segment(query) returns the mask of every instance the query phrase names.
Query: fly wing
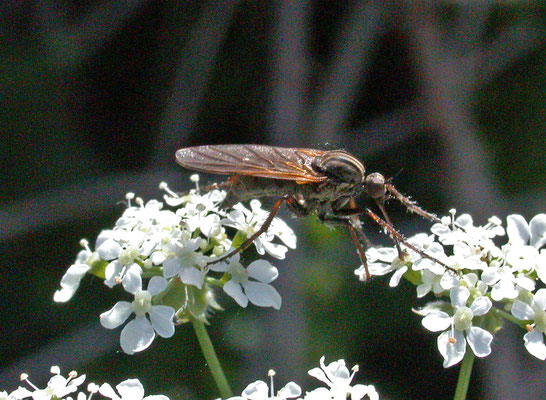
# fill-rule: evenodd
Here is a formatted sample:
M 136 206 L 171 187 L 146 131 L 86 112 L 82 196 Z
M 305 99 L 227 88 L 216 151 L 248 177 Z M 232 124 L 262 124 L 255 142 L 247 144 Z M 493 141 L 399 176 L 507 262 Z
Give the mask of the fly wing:
M 185 148 L 176 151 L 176 161 L 185 168 L 202 172 L 232 175 L 245 175 L 275 179 L 291 180 L 301 184 L 324 181 L 327 177 L 313 169 L 312 162 L 315 157 L 323 155 L 324 151 L 311 149 L 295 148 L 287 148 L 259 145 L 210 145 Z

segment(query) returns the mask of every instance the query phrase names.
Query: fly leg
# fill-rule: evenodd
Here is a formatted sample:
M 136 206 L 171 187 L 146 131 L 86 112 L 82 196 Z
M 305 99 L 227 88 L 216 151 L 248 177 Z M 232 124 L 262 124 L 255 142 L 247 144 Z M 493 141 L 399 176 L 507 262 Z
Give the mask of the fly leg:
M 435 222 L 441 222 L 435 215 L 424 210 L 408 197 L 404 195 L 399 191 L 379 173 L 372 173 L 366 177 L 365 184 L 365 189 L 369 196 L 373 198 L 385 220 L 383 220 L 370 210 L 366 209 L 365 211 L 373 220 L 384 228 L 395 243 L 399 258 L 403 259 L 405 255 L 401 248 L 400 243 L 404 243 L 407 247 L 411 248 L 402 236 L 395 229 L 384 205 L 385 201 L 392 197 L 394 197 L 404 205 L 409 212 L 412 212 Z
M 387 182 L 385 184 L 385 188 L 389 194 L 393 196 L 405 206 L 409 212 L 415 213 L 425 218 L 438 223 L 442 221 L 434 214 L 428 212 L 423 209 L 417 205 L 417 203 L 397 190 L 392 184 Z M 388 218 L 385 216 L 386 220 Z
M 363 241 L 366 245 L 366 248 L 371 247 L 371 242 L 364 233 L 361 226 L 362 226 L 360 219 L 358 215 L 348 216 L 348 222 L 347 226 L 351 235 L 351 238 L 357 250 L 360 259 L 364 267 L 366 276 L 364 280 L 369 280 L 371 277 L 368 267 L 367 260 L 364 247 L 362 245 Z
M 404 237 L 401 233 L 400 233 L 389 223 L 380 218 L 379 216 L 369 209 L 365 209 L 365 212 L 372 220 L 385 229 L 386 232 L 395 242 L 404 244 L 405 246 L 414 251 L 423 257 L 428 259 L 434 262 L 455 273 L 458 272 L 453 269 L 435 257 L 428 254 L 424 251 L 409 243 Z M 402 251 L 402 257 L 405 255 Z
M 413 245 L 406 240 L 403 235 L 394 228 L 381 202 L 377 205 L 384 213 L 386 220 L 381 219 L 377 214 L 367 208 L 363 210 L 356 206 L 352 198 L 349 204 L 349 208 L 336 210 L 335 215 L 327 218 L 323 218 L 323 220 L 336 222 L 339 224 L 347 226 L 351 234 L 351 237 L 356 247 L 366 272 L 366 279 L 369 279 L 369 273 L 362 243 L 366 243 L 366 247 L 371 247 L 371 243 L 363 232 L 359 215 L 363 213 L 367 214 L 372 220 L 383 228 L 391 239 L 395 242 L 400 259 L 404 259 L 406 255 L 399 245 L 402 244 L 419 254 L 423 257 L 429 259 L 434 262 L 453 272 L 457 272 L 441 261 Z
M 392 229 L 390 230 L 394 230 L 394 227 L 390 218 L 384 206 L 383 201 L 375 199 L 375 201 L 382 214 L 385 219 L 385 223 Z M 396 236 L 390 235 L 389 235 L 393 240 L 395 243 L 399 258 L 403 259 L 405 255 L 401 248 L 400 243 Z M 366 210 L 369 211 L 371 210 Z
M 207 263 L 207 265 L 211 265 L 223 261 L 244 250 L 250 246 L 254 240 L 262 234 L 267 231 L 283 202 L 287 201 L 289 197 L 285 196 L 276 201 L 273 206 L 271 211 L 266 219 L 260 228 L 252 235 L 248 238 L 237 248 L 233 250 L 227 254 Z
M 347 227 L 351 236 L 351 239 L 357 250 L 361 262 L 365 270 L 365 280 L 369 280 L 371 277 L 368 267 L 367 259 L 365 253 L 366 248 L 372 247 L 372 243 L 365 234 L 362 228 L 362 224 L 358 215 L 362 212 L 357 207 L 353 197 L 349 201 L 348 208 L 334 210 L 332 215 L 327 215 L 323 214 L 318 217 L 324 222 L 330 222 Z

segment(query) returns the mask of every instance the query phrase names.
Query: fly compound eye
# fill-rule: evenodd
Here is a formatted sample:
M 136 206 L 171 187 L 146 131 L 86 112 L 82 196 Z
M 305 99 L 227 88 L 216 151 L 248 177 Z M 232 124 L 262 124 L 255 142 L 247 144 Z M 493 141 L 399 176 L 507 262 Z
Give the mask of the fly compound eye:
M 365 185 L 367 194 L 374 199 L 382 199 L 386 196 L 385 179 L 380 173 L 372 173 L 365 178 Z
M 337 182 L 341 182 L 358 184 L 363 181 L 365 171 L 361 162 L 351 155 L 343 151 L 329 151 L 313 160 L 312 167 L 318 172 Z

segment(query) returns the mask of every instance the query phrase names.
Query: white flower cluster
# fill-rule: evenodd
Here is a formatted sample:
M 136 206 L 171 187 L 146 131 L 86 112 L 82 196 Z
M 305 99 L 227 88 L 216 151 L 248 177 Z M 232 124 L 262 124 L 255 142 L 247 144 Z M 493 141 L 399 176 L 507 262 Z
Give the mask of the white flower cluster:
M 84 383 L 87 375 L 79 375 L 74 371 L 70 372 L 66 378 L 60 374 L 60 368 L 54 365 L 51 369 L 52 376 L 48 382 L 46 388 L 40 389 L 29 380 L 27 374 L 21 374 L 21 380 L 26 382 L 30 389 L 21 386 L 10 393 L 4 391 L 0 391 L 0 400 L 21 400 L 31 398 L 35 400 L 91 400 L 94 394 L 98 393 L 107 398 L 114 400 L 169 400 L 168 396 L 160 395 L 154 395 L 144 396 L 144 388 L 138 379 L 129 379 L 120 383 L 116 387 L 118 393 L 106 382 L 99 387 L 96 383 L 88 383 L 86 391 L 78 391 L 80 386 Z
M 369 270 L 372 275 L 383 275 L 394 272 L 390 280 L 390 286 L 397 286 L 402 276 L 417 285 L 417 296 L 422 297 L 431 292 L 437 297 L 448 297 L 450 301 L 437 301 L 429 304 L 416 312 L 424 317 L 422 323 L 425 328 L 434 332 L 441 332 L 437 342 L 446 368 L 459 363 L 463 358 L 468 344 L 476 356 L 484 357 L 490 354 L 493 335 L 501 326 L 503 319 L 511 320 L 526 329 L 524 340 L 525 347 L 533 355 L 542 360 L 546 360 L 546 346 L 543 339 L 546 329 L 546 276 L 546 249 L 541 248 L 546 244 L 546 214 L 536 215 L 528 224 L 521 215 L 511 215 L 507 217 L 506 233 L 508 237 L 507 243 L 497 246 L 494 241 L 496 237 L 506 235 L 499 218 L 492 217 L 485 226 L 474 226 L 470 215 L 465 214 L 456 218 L 454 209 L 449 217 L 445 217 L 431 228 L 432 235 L 422 233 L 408 239 L 409 243 L 423 250 L 443 265 L 408 249 L 401 260 L 395 248 L 371 248 L 366 253 L 369 263 Z M 365 272 L 361 266 L 355 273 L 363 278 Z
M 358 366 L 354 366 L 351 373 L 342 359 L 326 365 L 322 356 L 320 362 L 320 368 L 310 369 L 309 374 L 324 383 L 327 387 L 320 387 L 306 393 L 303 397 L 299 397 L 302 393 L 300 386 L 293 382 L 289 383 L 274 394 L 273 381 L 274 371 L 268 372 L 271 379 L 271 388 L 264 381 L 257 381 L 248 385 L 240 396 L 231 397 L 227 400 L 284 400 L 288 399 L 309 400 L 360 400 L 366 398 L 370 400 L 378 400 L 379 396 L 374 386 L 358 384 L 350 386 L 355 374 L 358 370 Z M 0 400 L 22 400 L 30 398 L 34 400 L 91 400 L 96 393 L 113 400 L 170 400 L 166 395 L 145 395 L 143 386 L 138 379 L 128 379 L 113 387 L 107 383 L 100 385 L 93 383 L 87 384 L 87 391 L 81 391 L 79 387 L 85 382 L 86 375 L 79 375 L 74 371 L 70 372 L 67 378 L 61 376 L 59 367 L 53 366 L 51 370 L 53 376 L 49 381 L 46 388 L 40 389 L 31 382 L 26 374 L 22 374 L 21 380 L 25 381 L 30 388 L 20 387 L 10 393 L 0 390 Z
M 93 252 L 86 241 L 82 241 L 83 250 L 79 253 L 74 264 L 69 267 L 61 281 L 61 289 L 54 294 L 54 301 L 66 302 L 74 295 L 84 275 L 90 274 L 103 278 L 106 285 L 111 288 L 119 284 L 134 297 L 132 301 L 120 301 L 100 316 L 101 325 L 109 329 L 120 327 L 133 313 L 136 317 L 123 328 L 120 339 L 122 349 L 129 354 L 147 349 L 157 335 L 167 338 L 174 334 L 175 322 L 195 318 L 205 322 L 209 308 L 220 308 L 215 301 L 211 287 L 220 287 L 242 307 L 246 307 L 249 302 L 257 306 L 281 308 L 281 297 L 271 284 L 278 276 L 278 270 L 266 260 L 256 260 L 246 268 L 240 262 L 239 254 L 217 263 L 210 263 L 238 246 L 259 229 L 269 215 L 256 199 L 250 202 L 250 210 L 239 203 L 227 212 L 218 207 L 227 194 L 216 189 L 201 195 L 195 189 L 185 196 L 178 196 L 162 184 L 166 193 L 164 202 L 175 210 L 163 209 L 164 203 L 154 200 L 145 203 L 130 193 L 127 197 L 128 207 L 112 229 L 100 232 Z M 268 254 L 279 259 L 284 258 L 288 248 L 296 248 L 296 238 L 292 230 L 280 219 L 274 218 L 268 230 L 254 241 L 258 255 Z M 276 242 L 277 237 L 282 243 Z
M 327 386 L 321 387 L 306 393 L 303 397 L 299 397 L 302 393 L 300 386 L 293 382 L 290 382 L 282 388 L 275 394 L 273 384 L 273 378 L 274 372 L 270 370 L 271 382 L 271 388 L 263 381 L 257 381 L 250 384 L 245 388 L 240 396 L 231 397 L 227 400 L 285 400 L 289 399 L 306 400 L 360 400 L 366 398 L 370 400 L 378 400 L 379 396 L 374 386 L 358 384 L 351 386 L 351 382 L 355 374 L 358 370 L 358 365 L 352 368 L 352 374 L 347 367 L 343 359 L 338 360 L 325 365 L 323 356 L 320 360 L 320 368 L 313 368 L 308 373 L 322 382 Z

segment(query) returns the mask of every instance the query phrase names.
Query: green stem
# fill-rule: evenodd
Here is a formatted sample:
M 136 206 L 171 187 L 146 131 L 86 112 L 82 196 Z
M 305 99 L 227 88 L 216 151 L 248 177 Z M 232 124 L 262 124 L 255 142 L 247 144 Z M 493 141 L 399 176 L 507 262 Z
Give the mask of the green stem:
M 455 393 L 454 400 L 465 400 L 468 390 L 473 364 L 475 357 L 474 353 L 468 345 L 463 359 L 460 370 L 456 389 Z
M 232 397 L 233 394 L 222 369 L 209 336 L 206 330 L 205 325 L 202 321 L 192 318 L 192 323 L 203 354 L 221 395 L 224 398 Z

